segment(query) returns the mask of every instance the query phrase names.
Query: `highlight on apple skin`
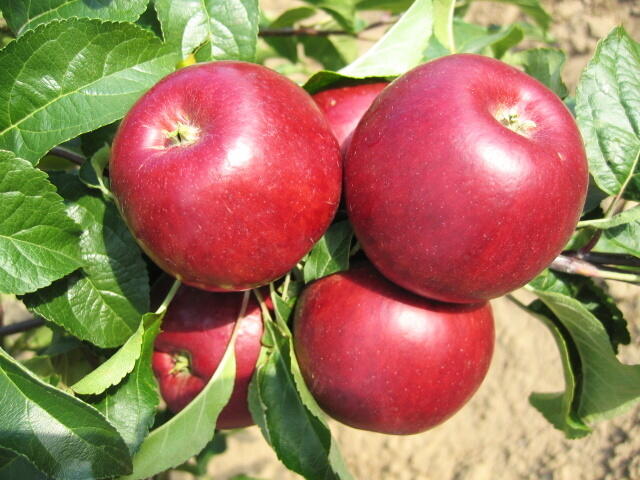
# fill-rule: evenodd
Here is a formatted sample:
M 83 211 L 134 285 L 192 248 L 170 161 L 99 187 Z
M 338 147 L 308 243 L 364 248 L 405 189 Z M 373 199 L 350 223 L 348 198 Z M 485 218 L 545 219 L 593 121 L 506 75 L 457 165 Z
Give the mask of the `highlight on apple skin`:
M 169 306 L 162 323 L 162 331 L 156 338 L 152 363 L 162 397 L 171 411 L 177 413 L 190 403 L 206 385 L 221 361 L 242 307 L 244 293 L 214 293 L 185 286 L 181 286 Z M 248 409 L 247 399 L 249 386 L 260 351 L 263 328 L 260 307 L 251 295 L 245 313 L 241 318 L 235 344 L 236 376 L 232 396 L 218 418 L 217 429 L 227 429 L 246 427 L 254 423 Z
M 159 82 L 136 103 L 123 120 L 114 140 L 110 165 L 111 186 L 125 220 L 145 252 L 164 270 L 189 285 L 212 291 L 244 290 L 268 283 L 285 274 L 307 253 L 330 225 L 340 200 L 342 176 L 342 162 L 339 147 L 326 120 L 309 95 L 292 81 L 260 65 L 236 61 L 219 61 L 190 66 L 174 72 Z
M 345 200 L 349 217 L 361 246 L 377 269 L 393 282 L 422 296 L 448 302 L 474 303 L 497 297 L 524 285 L 552 262 L 572 235 L 584 204 L 588 182 L 588 167 L 581 137 L 573 117 L 559 98 L 537 80 L 498 60 L 472 54 L 458 54 L 441 58 L 417 67 L 396 80 L 381 93 L 356 128 L 345 161 Z
M 433 302 L 406 291 L 386 280 L 368 262 L 353 265 L 351 270 L 326 277 L 311 284 L 304 290 L 297 304 L 294 323 L 294 337 L 295 351 L 306 383 L 317 402 L 330 416 L 352 427 L 388 434 L 415 434 L 440 424 L 461 408 L 477 390 L 489 369 L 494 343 L 494 327 L 491 309 L 488 303 L 468 305 Z

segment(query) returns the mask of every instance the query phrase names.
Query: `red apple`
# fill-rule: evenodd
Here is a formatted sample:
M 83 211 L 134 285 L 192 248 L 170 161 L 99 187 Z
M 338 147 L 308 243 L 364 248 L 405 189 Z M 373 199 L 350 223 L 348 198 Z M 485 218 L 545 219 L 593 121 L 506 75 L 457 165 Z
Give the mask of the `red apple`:
M 500 296 L 525 284 L 547 266 L 559 254 L 574 230 L 584 203 L 588 181 L 588 169 L 580 134 L 570 113 L 557 96 L 535 79 L 497 60 L 476 55 L 460 54 L 445 57 L 420 66 L 399 78 L 383 91 L 359 123 L 345 161 L 345 191 L 348 214 L 364 251 L 377 268 L 393 282 L 423 296 L 450 302 L 476 302 Z
M 170 410 L 177 413 L 187 405 L 206 385 L 218 366 L 228 345 L 232 332 L 240 313 L 243 299 L 243 293 L 214 293 L 181 286 L 168 308 L 162 324 L 162 331 L 156 339 L 153 357 L 153 369 L 159 383 L 161 394 Z M 259 306 L 252 296 L 241 319 L 235 345 L 236 375 L 232 396 L 218 418 L 217 428 L 226 429 L 245 427 L 254 424 L 247 405 L 248 389 L 260 351 L 263 328 Z
M 312 284 L 303 291 L 297 306 L 294 327 L 295 350 L 305 381 L 321 407 L 334 418 L 356 428 L 391 434 L 412 434 L 421 432 L 443 422 L 461 408 L 479 387 L 487 372 L 493 351 L 494 339 L 493 317 L 488 303 L 465 305 L 434 302 L 406 291 L 387 281 L 367 263 L 354 266 L 350 271 L 328 276 Z
M 236 61 L 222 61 L 186 67 L 164 78 L 138 101 L 123 120 L 114 141 L 110 166 L 111 185 L 125 219 L 142 247 L 161 268 L 190 285 L 209 290 L 243 290 L 267 283 L 288 272 L 322 235 L 331 222 L 340 198 L 342 172 L 339 147 L 323 115 L 306 92 L 288 79 L 262 66 Z
M 375 98 L 388 85 L 387 81 L 328 89 L 313 95 L 314 100 L 326 116 L 333 132 L 341 146 L 343 152 L 347 152 L 352 134 L 358 123 Z

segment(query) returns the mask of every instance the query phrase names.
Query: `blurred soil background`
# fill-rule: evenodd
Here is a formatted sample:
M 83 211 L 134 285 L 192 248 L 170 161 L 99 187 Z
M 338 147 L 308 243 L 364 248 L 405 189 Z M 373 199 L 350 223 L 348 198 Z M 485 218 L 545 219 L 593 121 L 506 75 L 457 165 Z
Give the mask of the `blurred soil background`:
M 555 392 L 563 389 L 562 367 L 554 340 L 541 322 L 525 314 L 506 299 L 492 301 L 496 322 L 496 350 L 488 376 L 476 395 L 458 414 L 442 425 L 423 434 L 405 437 L 388 436 L 359 431 L 333 422 L 331 426 L 349 466 L 357 480 L 640 480 L 640 408 L 636 408 L 615 420 L 599 424 L 592 435 L 582 440 L 567 440 L 545 420 L 527 401 L 531 392 Z M 551 32 L 568 57 L 564 72 L 565 81 L 573 92 L 580 73 L 593 53 L 598 39 L 604 36 L 616 25 L 623 24 L 636 40 L 640 40 L 640 0 L 542 0 L 554 20 Z M 265 480 L 301 479 L 283 467 L 263 440 L 256 426 L 229 435 L 227 452 L 213 458 L 208 472 L 214 480 L 228 480 L 241 473 Z M 611 284 L 611 292 L 628 319 L 633 344 L 621 348 L 620 360 L 640 364 L 640 289 L 621 284 Z M 470 9 L 466 19 L 485 25 L 510 23 L 524 18 L 517 8 L 508 5 L 477 1 Z M 16 302 L 4 299 L 5 323 L 13 323 L 29 316 Z M 261 0 L 261 4 L 272 19 L 295 3 L 289 0 Z M 185 473 L 171 473 L 170 480 L 180 480 L 194 478 Z

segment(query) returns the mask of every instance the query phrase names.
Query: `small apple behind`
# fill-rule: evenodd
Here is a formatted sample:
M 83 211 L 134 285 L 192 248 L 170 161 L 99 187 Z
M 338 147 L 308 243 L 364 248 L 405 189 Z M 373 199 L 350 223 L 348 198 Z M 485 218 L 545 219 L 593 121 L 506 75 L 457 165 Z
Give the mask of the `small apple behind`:
M 497 60 L 476 55 L 460 54 L 444 57 L 422 65 L 401 76 L 384 90 L 365 114 L 355 131 L 345 161 L 345 199 L 349 217 L 361 246 L 376 268 L 391 281 L 420 295 L 447 302 L 474 303 L 497 297 L 524 285 L 552 262 L 572 235 L 584 204 L 588 183 L 588 167 L 580 134 L 571 113 L 554 93 L 532 77 Z
M 378 95 L 388 84 L 387 81 L 328 89 L 313 95 L 313 99 L 325 115 L 341 147 L 341 151 L 345 154 L 349 146 L 353 132 L 364 114 Z
M 152 363 L 154 372 L 159 383 L 161 394 L 171 412 L 178 413 L 201 392 L 217 369 L 227 347 L 242 306 L 244 293 L 213 293 L 185 286 L 181 286 L 168 308 L 162 323 L 162 331 L 156 338 Z M 253 375 L 260 350 L 263 328 L 259 305 L 251 295 L 244 315 L 241 319 L 235 345 L 236 375 L 232 396 L 218 418 L 217 429 L 229 429 L 245 427 L 253 424 L 247 402 L 249 384 Z
M 317 402 L 330 416 L 352 427 L 388 434 L 415 434 L 426 430 L 446 420 L 462 407 L 479 387 L 489 368 L 494 344 L 494 326 L 490 305 L 486 303 L 472 305 L 446 304 L 431 301 L 402 289 L 384 278 L 369 263 L 359 263 L 348 271 L 328 276 L 313 283 L 303 291 L 296 309 L 294 328 L 295 351 L 306 383 Z
M 342 162 L 339 147 L 326 120 L 308 93 L 285 77 L 259 65 L 234 60 L 192 65 L 168 75 L 137 101 L 122 122 L 114 140 L 110 164 L 111 186 L 125 220 L 142 247 L 157 265 L 186 284 L 210 291 L 238 291 L 264 285 L 287 273 L 312 247 L 331 223 L 340 199 L 342 176 Z

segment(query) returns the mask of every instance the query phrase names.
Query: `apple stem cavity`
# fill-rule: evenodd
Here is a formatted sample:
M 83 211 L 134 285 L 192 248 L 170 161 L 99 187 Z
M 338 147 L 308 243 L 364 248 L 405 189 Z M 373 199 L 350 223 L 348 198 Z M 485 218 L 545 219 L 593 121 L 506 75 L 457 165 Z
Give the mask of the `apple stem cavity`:
M 494 116 L 502 125 L 514 132 L 525 137 L 529 138 L 531 131 L 535 129 L 537 125 L 534 121 L 522 118 L 516 107 L 506 107 L 498 110 Z
M 200 129 L 195 126 L 179 122 L 177 125 L 175 130 L 171 131 L 164 131 L 167 141 L 165 147 L 187 146 L 195 143 L 199 139 Z
M 173 368 L 168 372 L 172 375 L 176 375 L 184 373 L 190 373 L 190 368 L 191 362 L 189 354 L 184 352 L 178 352 L 171 355 L 174 363 Z

